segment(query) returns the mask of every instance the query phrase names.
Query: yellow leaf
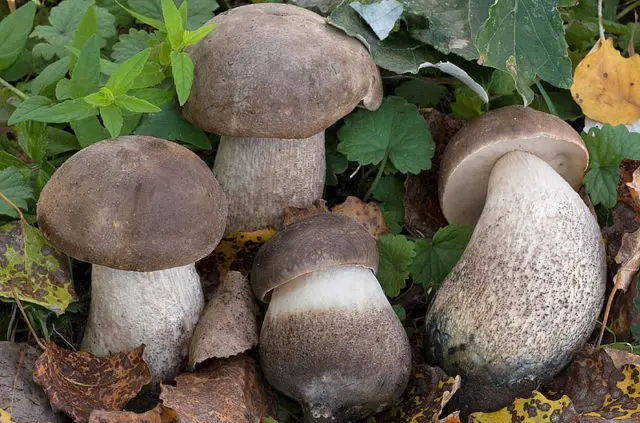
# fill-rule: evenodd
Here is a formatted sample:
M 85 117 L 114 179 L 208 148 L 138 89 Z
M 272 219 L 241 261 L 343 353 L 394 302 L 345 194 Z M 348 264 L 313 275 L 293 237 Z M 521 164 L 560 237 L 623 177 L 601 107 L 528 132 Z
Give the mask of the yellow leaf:
M 246 275 L 250 269 L 254 257 L 261 245 L 275 234 L 274 229 L 262 229 L 252 232 L 237 232 L 229 234 L 222 239 L 216 248 L 213 253 L 220 280 L 224 278 L 226 274 L 229 270 L 236 270 Z
M 579 105 L 586 116 L 597 121 L 614 125 L 632 123 L 640 119 L 640 55 L 636 54 L 626 59 L 615 49 L 612 38 L 605 40 L 599 40 L 588 55 L 577 66 L 574 75 L 574 81 L 571 90 L 574 101 Z
M 550 422 L 552 414 L 559 418 L 572 403 L 568 396 L 564 395 L 557 401 L 549 400 L 539 392 L 533 390 L 533 397 L 525 399 L 519 398 L 514 400 L 513 404 L 495 412 L 487 413 L 477 412 L 470 415 L 470 422 L 475 423 L 509 423 L 516 421 L 524 423 L 543 422 Z
M 10 414 L 2 409 L 0 409 L 0 423 L 15 423 L 15 422 L 12 418 L 11 414 Z

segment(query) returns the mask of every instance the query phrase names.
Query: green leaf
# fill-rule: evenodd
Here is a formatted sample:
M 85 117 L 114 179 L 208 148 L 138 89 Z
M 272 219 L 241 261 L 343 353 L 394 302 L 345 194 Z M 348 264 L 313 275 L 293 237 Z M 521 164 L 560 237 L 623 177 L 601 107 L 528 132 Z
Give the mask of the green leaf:
M 162 11 L 167 33 L 167 37 L 171 44 L 173 50 L 176 51 L 183 47 L 182 41 L 184 29 L 182 18 L 180 13 L 173 0 L 161 0 Z
M 73 85 L 69 79 L 65 78 L 59 80 L 56 85 L 55 92 L 56 99 L 60 101 L 68 99 L 74 99 L 74 94 Z
M 332 186 L 336 186 L 338 183 L 337 175 L 346 171 L 348 167 L 348 161 L 345 155 L 337 151 L 337 140 L 333 133 L 326 133 L 325 147 L 326 169 L 326 185 Z
M 159 107 L 173 99 L 175 93 L 158 88 L 143 88 L 141 89 L 133 89 L 129 91 L 129 95 L 145 100 L 150 103 L 154 105 Z
M 66 74 L 69 67 L 69 57 L 64 57 L 52 63 L 43 69 L 38 76 L 31 81 L 31 93 L 34 95 L 40 95 L 45 89 L 61 80 Z
M 22 175 L 26 177 L 30 174 L 30 170 L 25 163 L 9 153 L 5 151 L 0 150 L 0 170 L 3 170 L 9 167 L 16 167 L 23 171 L 26 169 L 26 172 Z
M 451 105 L 452 112 L 454 117 L 469 119 L 482 115 L 484 108 L 484 103 L 481 97 L 474 91 L 466 85 L 460 85 L 454 90 L 455 100 Z
M 24 101 L 18 105 L 13 113 L 8 120 L 8 124 L 11 125 L 21 121 L 28 120 L 28 116 L 32 113 L 44 107 L 49 106 L 52 102 L 49 98 L 41 96 L 34 95 L 29 97 Z
M 411 273 L 414 283 L 421 284 L 427 286 L 442 282 L 458 261 L 467 245 L 472 235 L 472 229 L 468 226 L 456 224 L 452 224 L 440 229 L 434 235 L 433 240 L 418 240 L 415 244 L 416 253 L 415 258 L 409 269 Z
M 173 141 L 180 141 L 209 151 L 212 148 L 211 143 L 204 132 L 183 119 L 172 103 L 167 103 L 161 106 L 161 112 L 152 114 L 147 114 L 143 116 L 139 125 L 133 132 L 138 135 L 144 135 L 157 137 Z
M 100 108 L 100 114 L 102 118 L 104 125 L 109 132 L 111 138 L 117 138 L 119 135 L 123 126 L 123 117 L 122 112 L 120 108 L 114 105 L 110 105 L 108 106 Z
M 13 64 L 3 71 L 0 71 L 0 77 L 9 82 L 16 82 L 24 78 L 28 75 L 32 73 L 35 69 L 39 68 L 40 62 L 36 59 L 31 51 L 27 49 L 24 49 L 18 59 Z
M 28 120 L 51 123 L 65 123 L 74 120 L 81 119 L 97 114 L 96 109 L 91 106 L 82 99 L 67 100 L 57 104 L 51 105 L 44 105 L 36 108 L 28 107 L 28 113 L 21 110 L 22 106 L 34 97 L 30 97 L 28 100 L 20 104 L 10 119 L 9 123 L 13 124 Z
M 189 55 L 185 52 L 178 52 L 172 51 L 170 56 L 173 76 L 180 105 L 184 105 L 189 98 L 194 76 L 194 65 Z M 171 2 L 171 0 L 162 0 L 167 1 Z
M 195 44 L 203 38 L 208 34 L 215 28 L 215 24 L 211 24 L 199 28 L 193 31 L 185 31 L 183 35 L 183 42 L 182 42 L 184 46 L 189 46 Z
M 618 166 L 607 166 L 594 168 L 589 170 L 584 177 L 583 182 L 586 192 L 590 198 L 594 206 L 600 204 L 610 209 L 616 205 L 617 199 L 617 187 L 620 177 Z
M 34 2 L 29 1 L 28 3 L 22 6 L 8 16 L 0 21 L 0 40 L 3 40 L 0 44 L 0 70 L 7 69 L 19 58 L 23 51 L 32 28 L 37 7 Z
M 0 297 L 9 298 L 14 298 L 14 291 L 20 300 L 40 305 L 58 314 L 62 314 L 70 303 L 76 300 L 71 274 L 69 259 L 49 244 L 41 232 L 24 221 L 16 221 L 0 226 L 0 261 L 4 263 L 0 270 Z
M 391 229 L 392 233 L 397 234 L 401 232 L 404 219 L 404 198 L 405 192 L 404 183 L 404 179 L 394 175 L 389 175 L 381 177 L 373 192 L 373 198 L 379 202 L 379 206 L 382 212 L 386 224 Z
M 114 98 L 115 98 L 109 89 L 104 87 L 97 92 L 88 95 L 83 98 L 85 102 L 93 106 L 98 107 L 105 107 L 110 105 L 114 102 Z
M 214 11 L 219 8 L 219 4 L 214 0 L 188 0 L 188 13 L 186 29 L 193 30 L 203 25 L 214 16 Z M 128 3 L 131 8 L 137 12 L 154 19 L 161 20 L 163 19 L 161 0 L 129 0 Z M 175 6 L 181 6 L 182 0 L 174 0 Z
M 396 314 L 399 320 L 404 323 L 406 319 L 406 310 L 403 306 L 399 304 L 396 304 L 392 306 L 394 311 Z
M 120 95 L 115 98 L 115 104 L 121 108 L 125 109 L 133 113 L 153 113 L 161 111 L 161 109 L 147 101 L 133 96 L 125 95 Z
M 113 45 L 111 57 L 115 62 L 120 63 L 124 62 L 138 53 L 150 47 L 152 47 L 160 43 L 164 37 L 158 32 L 149 33 L 147 31 L 130 28 L 128 34 L 123 34 L 118 38 L 118 42 Z
M 24 211 L 28 210 L 28 201 L 33 200 L 33 192 L 31 187 L 18 167 L 8 167 L 0 171 L 0 192 L 18 207 Z M 4 199 L 0 198 L 0 215 L 4 215 L 16 218 L 19 216 L 18 212 L 8 203 Z
M 97 18 L 94 6 L 89 6 L 83 15 L 74 33 L 72 44 L 73 48 L 82 49 L 83 47 L 90 37 L 94 36 L 98 50 L 100 50 L 100 46 L 97 39 Z M 69 70 L 71 75 L 73 75 L 76 65 L 76 57 L 72 55 L 70 57 Z
M 403 13 L 403 5 L 395 0 L 381 0 L 371 3 L 363 4 L 358 1 L 354 1 L 350 5 L 375 33 L 380 40 L 384 40 L 393 31 L 397 21 Z
M 436 106 L 449 94 L 449 90 L 444 86 L 434 83 L 421 80 L 411 80 L 401 84 L 394 90 L 394 95 L 402 97 L 410 103 L 414 104 L 421 108 L 432 107 Z
M 133 84 L 130 88 L 130 90 L 152 87 L 160 84 L 165 78 L 165 74 L 163 71 L 162 67 L 159 63 L 150 61 L 145 64 L 142 72 L 135 79 Z
M 161 20 L 146 16 L 133 10 L 126 7 L 121 4 L 116 0 L 116 3 L 125 10 L 132 16 L 141 22 L 159 30 L 164 32 L 166 29 L 164 24 Z
M 187 1 L 183 1 L 178 10 L 179 11 L 183 27 L 183 28 L 186 27 L 187 23 L 188 15 L 188 6 Z
M 81 148 L 84 148 L 95 143 L 110 138 L 109 133 L 106 128 L 104 128 L 96 116 L 91 117 L 80 120 L 71 121 L 70 125 L 77 137 L 77 141 Z
M 356 161 L 361 165 L 373 164 L 377 165 L 387 156 L 396 169 L 403 173 L 409 172 L 416 174 L 422 170 L 431 168 L 431 160 L 434 150 L 434 143 L 425 120 L 419 114 L 417 108 L 399 97 L 387 97 L 379 109 L 373 112 L 360 109 L 345 118 L 345 125 L 337 132 L 341 141 L 337 149 L 346 155 L 349 160 Z
M 76 137 L 71 133 L 54 127 L 48 126 L 47 127 L 48 136 L 47 155 L 52 156 L 72 151 L 80 150 L 81 148 Z
M 47 125 L 41 122 L 29 121 L 19 123 L 16 125 L 18 142 L 19 144 L 30 158 L 34 162 L 39 164 L 45 158 L 48 140 L 48 136 Z
M 568 47 L 564 37 L 563 23 L 557 7 L 557 0 L 496 0 L 495 4 L 490 8 L 489 17 L 477 34 L 476 43 L 484 65 L 508 72 L 515 80 L 517 89 L 526 105 L 530 104 L 535 96 L 529 85 L 538 77 L 559 88 L 570 88 L 572 81 L 572 68 L 567 49 Z
M 391 298 L 397 296 L 404 287 L 409 276 L 409 267 L 415 255 L 414 247 L 414 243 L 402 235 L 394 235 L 388 234 L 383 236 L 378 240 L 379 258 L 379 263 L 377 277 L 386 295 Z
M 151 51 L 150 49 L 146 49 L 119 65 L 117 69 L 110 77 L 105 86 L 107 88 L 116 96 L 126 93 L 133 85 L 135 80 L 142 72 L 145 64 L 149 58 Z
M 71 86 L 73 98 L 78 98 L 83 97 L 97 90 L 99 86 L 100 68 L 100 50 L 98 37 L 94 34 L 86 41 L 80 54 L 77 60 L 77 64 L 71 78 Z M 71 55 L 70 60 L 75 56 Z M 93 10 L 91 8 L 87 10 Z

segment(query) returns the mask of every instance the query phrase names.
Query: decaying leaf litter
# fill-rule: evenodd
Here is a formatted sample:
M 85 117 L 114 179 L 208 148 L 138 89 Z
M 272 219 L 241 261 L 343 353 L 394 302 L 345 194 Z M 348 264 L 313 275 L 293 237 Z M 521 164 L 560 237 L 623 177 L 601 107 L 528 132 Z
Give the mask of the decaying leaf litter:
M 215 31 L 207 22 L 219 5 L 131 0 L 119 5 L 107 1 L 65 0 L 50 10 L 20 3 L 0 20 L 0 34 L 15 42 L 0 45 L 1 110 L 0 209 L 6 242 L 2 252 L 8 284 L 0 287 L 9 304 L 0 309 L 0 326 L 11 340 L 38 339 L 31 332 L 70 350 L 50 344 L 36 365 L 25 359 L 28 350 L 12 343 L 1 346 L 17 364 L 0 391 L 0 421 L 28 421 L 35 415 L 49 415 L 47 422 L 65 418 L 59 413 L 51 416 L 41 389 L 47 392 L 52 406 L 79 421 L 255 421 L 297 421 L 301 411 L 308 417 L 331 412 L 339 421 L 374 414 L 332 409 L 337 399 L 299 394 L 283 372 L 269 370 L 264 339 L 256 351 L 257 327 L 274 319 L 252 300 L 248 286 L 254 259 L 263 245 L 308 222 L 352 218 L 377 240 L 375 268 L 379 285 L 405 329 L 414 365 L 395 394 L 400 399 L 370 421 L 454 421 L 634 421 L 640 412 L 634 343 L 638 336 L 637 272 L 638 268 L 638 140 L 634 123 L 638 120 L 636 22 L 632 17 L 634 2 L 605 2 L 599 14 L 597 1 L 573 2 L 514 2 L 401 2 L 298 2 L 327 16 L 327 22 L 359 40 L 383 72 L 386 97 L 364 103 L 375 111 L 355 110 L 325 132 L 326 184 L 322 197 L 285 204 L 277 219 L 237 232 L 228 229 L 218 248 L 196 263 L 208 305 L 191 342 L 195 372 L 179 375 L 176 386 L 162 385 L 161 406 L 135 399 L 129 406 L 142 414 L 118 411 L 153 375 L 141 360 L 142 348 L 102 359 L 70 351 L 79 344 L 84 322 L 66 316 L 87 298 L 88 271 L 80 261 L 69 262 L 37 229 L 36 202 L 49 179 L 70 155 L 104 139 L 133 134 L 165 138 L 191 147 L 218 173 L 225 169 L 209 151 L 222 151 L 229 143 L 201 130 L 227 135 L 227 129 L 201 127 L 192 103 L 208 88 L 197 77 L 196 43 Z M 480 229 L 446 222 L 438 195 L 438 177 L 449 172 L 443 150 L 461 126 L 472 127 L 477 116 L 511 104 L 524 104 L 582 127 L 581 115 L 587 118 L 582 138 L 590 155 L 585 179 L 569 182 L 577 189 L 583 184 L 584 216 L 596 215 L 605 242 L 608 282 L 606 310 L 593 333 L 582 334 L 606 349 L 583 348 L 553 380 L 491 388 L 469 377 L 470 368 L 432 356 L 429 364 L 444 363 L 451 374 L 425 364 L 425 351 L 433 347 L 433 329 L 424 333 L 425 311 L 440 287 L 451 287 L 447 276 L 459 259 L 466 264 Z M 453 357 L 463 357 L 473 338 L 443 350 Z M 347 389 L 338 401 L 367 392 L 364 384 Z M 30 407 L 15 401 L 16 392 L 36 394 Z M 232 133 L 236 136 L 287 137 L 275 124 L 273 134 Z M 569 317 L 557 331 L 564 343 L 574 322 Z M 314 331 L 306 329 L 283 352 L 307 351 L 294 344 Z M 326 26 L 317 16 L 297 11 L 293 15 Z M 393 348 L 389 345 L 371 358 L 375 363 Z M 276 391 L 285 392 L 303 404 L 301 409 Z M 403 360 L 398 360 L 374 370 L 388 372 Z M 338 343 L 322 357 L 340 356 Z M 228 77 L 256 78 L 235 70 Z M 249 200 L 250 209 L 267 204 L 259 200 Z M 345 260 L 337 247 L 330 260 Z M 240 324 L 228 318 L 236 313 L 245 316 Z M 325 272 L 311 261 L 312 274 Z M 272 302 L 285 298 L 278 287 Z M 312 134 L 293 132 L 288 137 L 301 138 Z M 355 356 L 362 345 L 355 344 L 348 355 Z M 31 369 L 41 387 L 31 385 Z M 304 354 L 318 354 L 320 343 Z M 180 117 L 180 105 L 185 105 L 189 112 Z M 260 375 L 259 361 L 271 386 Z M 223 9 L 234 9 L 241 4 L 224 4 Z M 255 6 L 265 11 L 283 6 Z M 115 45 L 116 27 L 123 28 Z M 350 297 L 339 294 L 328 302 Z M 303 246 L 291 247 L 302 255 Z

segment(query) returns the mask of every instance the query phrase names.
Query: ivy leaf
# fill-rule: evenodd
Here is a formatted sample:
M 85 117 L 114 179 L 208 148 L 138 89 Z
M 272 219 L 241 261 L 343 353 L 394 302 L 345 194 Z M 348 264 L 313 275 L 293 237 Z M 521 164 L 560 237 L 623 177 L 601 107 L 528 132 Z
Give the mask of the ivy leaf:
M 33 200 L 33 192 L 31 186 L 17 167 L 11 166 L 0 171 L 0 192 L 18 207 L 24 211 L 28 210 L 28 201 Z M 8 203 L 4 199 L 0 198 L 0 215 L 4 215 L 16 218 L 19 216 L 18 212 Z
M 100 114 L 105 127 L 109 131 L 111 138 L 117 138 L 119 135 L 124 123 L 123 119 L 122 110 L 115 105 L 109 105 L 105 107 L 100 107 Z
M 0 40 L 3 40 L 0 44 L 0 70 L 7 69 L 19 58 L 23 51 L 30 32 L 32 28 L 37 7 L 34 2 L 28 2 L 6 17 L 0 21 Z
M 346 117 L 344 126 L 339 130 L 338 135 L 341 141 L 338 146 L 338 150 L 346 155 L 349 160 L 356 161 L 361 165 L 373 164 L 377 165 L 387 156 L 397 170 L 403 173 L 409 172 L 415 174 L 431 167 L 431 160 L 434 150 L 434 143 L 425 120 L 419 114 L 417 108 L 399 97 L 387 97 L 379 109 L 375 111 L 358 110 L 354 113 Z
M 508 72 L 515 80 L 517 89 L 523 99 L 525 105 L 529 105 L 535 96 L 530 86 L 537 76 L 555 86 L 562 88 L 570 88 L 572 81 L 572 68 L 568 53 L 568 47 L 564 37 L 563 22 L 557 7 L 557 0 L 497 0 L 489 10 L 489 17 L 477 34 L 476 44 L 484 65 Z
M 388 234 L 383 236 L 378 241 L 379 257 L 379 263 L 377 277 L 385 293 L 389 297 L 396 297 L 404 287 L 409 276 L 409 267 L 415 255 L 414 247 L 414 243 L 402 235 L 394 235 Z
M 212 148 L 211 143 L 204 132 L 183 119 L 172 103 L 167 103 L 161 106 L 161 111 L 157 113 L 143 115 L 139 125 L 134 131 L 135 134 L 140 135 L 154 136 L 173 141 L 178 140 L 202 149 L 209 150 Z
M 186 52 L 180 52 L 172 51 L 170 56 L 173 76 L 180 105 L 184 105 L 189 98 L 194 76 L 194 65 L 190 57 Z M 164 0 L 168 2 L 172 0 Z
M 148 33 L 147 31 L 130 28 L 128 34 L 123 34 L 119 36 L 118 41 L 114 45 L 112 49 L 111 58 L 118 63 L 122 63 L 140 52 L 156 45 L 162 41 L 162 37 L 159 32 Z
M 118 66 L 117 70 L 110 76 L 105 86 L 108 89 L 116 96 L 126 93 L 133 85 L 135 80 L 142 72 L 145 64 L 149 58 L 152 49 L 147 49 L 137 54 Z
M 410 271 L 414 282 L 420 284 L 427 286 L 441 282 L 453 268 L 458 261 L 467 245 L 471 237 L 472 229 L 468 226 L 456 224 L 451 224 L 443 228 L 440 228 L 434 235 L 432 240 L 418 240 L 415 244 L 416 253 L 415 258 L 410 267 Z

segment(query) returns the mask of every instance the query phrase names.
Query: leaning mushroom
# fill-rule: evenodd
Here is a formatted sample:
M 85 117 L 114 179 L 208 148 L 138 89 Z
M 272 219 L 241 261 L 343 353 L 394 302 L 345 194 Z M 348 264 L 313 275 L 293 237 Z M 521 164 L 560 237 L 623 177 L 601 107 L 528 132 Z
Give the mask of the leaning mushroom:
M 374 274 L 378 263 L 376 242 L 362 226 L 349 217 L 330 214 L 322 214 L 292 224 L 267 241 L 257 254 L 252 271 L 252 287 L 259 300 L 270 302 L 261 331 L 259 344 L 261 364 L 268 382 L 280 391 L 301 402 L 306 422 L 350 421 L 365 417 L 392 405 L 402 393 L 408 382 L 411 364 L 410 348 L 405 331 L 385 296 Z
M 217 28 L 188 50 L 195 66 L 194 82 L 190 97 L 183 109 L 183 116 L 200 128 L 222 135 L 213 169 L 229 200 L 228 232 L 257 230 L 266 227 L 278 227 L 285 207 L 309 207 L 314 200 L 322 197 L 325 175 L 324 130 L 351 111 L 361 102 L 368 109 L 378 109 L 382 100 L 382 86 L 380 74 L 364 45 L 339 30 L 328 25 L 322 17 L 310 11 L 293 5 L 266 3 L 238 7 L 216 16 L 212 21 Z
M 189 341 L 204 304 L 203 292 L 193 263 L 211 252 L 222 237 L 227 210 L 225 195 L 209 168 L 197 155 L 180 145 L 152 137 L 128 136 L 96 143 L 75 154 L 56 171 L 42 191 L 37 208 L 38 224 L 47 238 L 69 256 L 92 264 L 92 291 L 89 319 L 81 347 L 99 356 L 126 351 L 145 343 L 144 359 L 150 365 L 154 383 L 174 377 L 188 349 Z
M 588 161 L 588 153 L 579 135 L 568 124 L 553 116 L 524 107 L 507 107 L 486 114 L 464 127 L 448 145 L 442 160 L 440 180 L 440 201 L 445 217 L 451 222 L 475 225 L 472 237 L 462 256 L 437 293 L 426 315 L 427 356 L 450 374 L 460 374 L 483 383 L 506 386 L 525 379 L 541 381 L 558 373 L 588 338 L 594 327 L 602 305 L 605 288 L 605 254 L 597 221 L 572 187 L 578 187 Z

